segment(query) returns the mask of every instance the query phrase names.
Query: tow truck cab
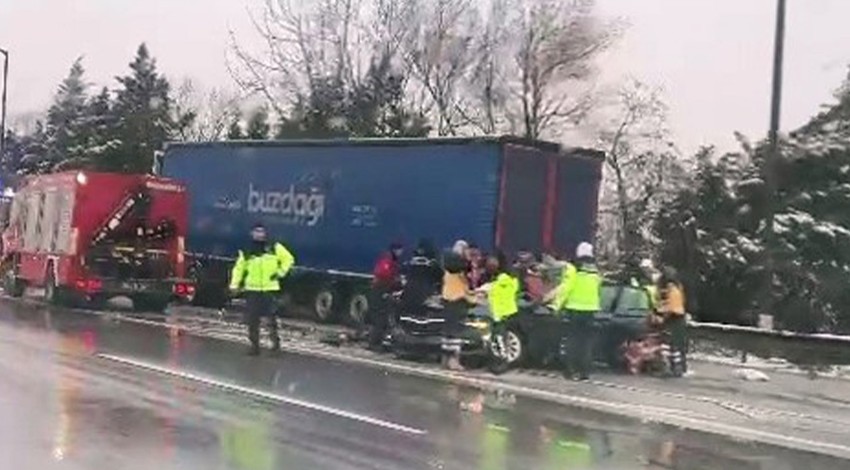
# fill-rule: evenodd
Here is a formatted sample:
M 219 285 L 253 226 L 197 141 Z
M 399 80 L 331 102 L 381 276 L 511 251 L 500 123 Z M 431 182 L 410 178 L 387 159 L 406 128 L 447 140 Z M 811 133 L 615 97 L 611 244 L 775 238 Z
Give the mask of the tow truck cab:
M 22 295 L 26 286 L 43 287 L 46 300 L 53 302 L 79 301 L 98 302 L 117 296 L 128 296 L 133 300 L 135 309 L 161 310 L 172 300 L 191 300 L 195 286 L 186 279 L 185 242 L 188 212 L 188 195 L 184 186 L 173 180 L 145 175 L 68 172 L 30 177 L 24 181 L 12 199 L 11 208 L 3 228 L 2 253 L 6 293 L 15 296 Z

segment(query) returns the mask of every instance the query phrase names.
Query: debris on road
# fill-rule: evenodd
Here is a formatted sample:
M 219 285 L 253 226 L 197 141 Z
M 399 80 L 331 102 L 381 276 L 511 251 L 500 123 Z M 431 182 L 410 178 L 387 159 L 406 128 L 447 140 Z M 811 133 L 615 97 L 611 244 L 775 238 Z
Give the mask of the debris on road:
M 747 381 L 756 382 L 766 382 L 770 380 L 770 377 L 765 373 L 761 371 L 753 369 L 745 368 L 741 368 L 733 371 L 732 375 L 737 378 Z

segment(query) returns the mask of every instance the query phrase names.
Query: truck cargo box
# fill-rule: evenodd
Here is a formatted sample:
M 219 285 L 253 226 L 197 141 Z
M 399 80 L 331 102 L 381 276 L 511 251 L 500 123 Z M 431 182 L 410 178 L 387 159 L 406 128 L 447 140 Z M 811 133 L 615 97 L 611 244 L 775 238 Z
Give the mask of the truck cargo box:
M 273 238 L 286 244 L 296 256 L 296 269 L 284 282 L 283 292 L 298 304 L 312 305 L 313 314 L 325 322 L 342 313 L 353 322 L 360 323 L 368 306 L 368 283 L 374 260 L 390 243 L 400 242 L 410 248 L 423 238 L 444 249 L 460 238 L 479 245 L 484 251 L 503 250 L 510 256 L 520 249 L 569 256 L 580 241 L 594 239 L 602 154 L 588 150 L 565 150 L 556 144 L 507 138 L 465 138 L 461 139 L 369 139 L 306 141 L 271 141 L 171 144 L 159 160 L 161 174 L 185 182 L 190 196 L 190 221 L 187 245 L 198 287 L 196 302 L 206 306 L 222 306 L 226 299 L 229 262 L 247 243 L 251 227 L 258 222 L 267 226 Z
M 257 222 L 265 224 L 275 238 L 289 245 L 302 268 L 369 274 L 376 255 L 394 240 L 410 246 L 425 237 L 441 248 L 463 238 L 489 251 L 499 247 L 509 253 L 519 249 L 570 253 L 578 242 L 593 239 L 601 164 L 599 152 L 583 150 L 562 150 L 559 145 L 506 138 L 474 138 L 466 139 L 375 139 L 315 141 L 235 142 L 169 145 L 162 161 L 161 174 L 185 182 L 190 194 L 189 251 L 216 256 L 233 256 L 246 242 L 250 227 Z

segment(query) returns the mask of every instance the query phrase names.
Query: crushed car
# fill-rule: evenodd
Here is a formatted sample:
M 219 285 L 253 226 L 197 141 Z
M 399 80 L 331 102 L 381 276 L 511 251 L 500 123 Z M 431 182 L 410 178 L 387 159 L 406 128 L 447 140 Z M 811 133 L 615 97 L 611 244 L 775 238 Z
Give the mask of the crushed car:
M 602 289 L 602 310 L 595 318 L 597 333 L 595 350 L 597 359 L 618 370 L 624 370 L 628 367 L 624 353 L 624 346 L 646 336 L 650 332 L 647 320 L 652 312 L 646 290 L 631 285 L 605 284 Z M 558 360 L 560 323 L 563 319 L 545 306 L 522 301 L 519 312 L 507 321 L 507 329 L 498 355 L 507 367 L 532 366 L 554 366 Z M 443 339 L 443 327 L 446 322 L 439 299 L 431 299 L 425 308 L 417 312 L 400 312 L 388 336 L 386 344 L 397 357 L 410 358 L 425 358 L 439 355 Z M 470 309 L 461 337 L 463 341 L 462 356 L 468 365 L 488 364 L 493 355 L 491 321 L 486 307 L 478 306 Z

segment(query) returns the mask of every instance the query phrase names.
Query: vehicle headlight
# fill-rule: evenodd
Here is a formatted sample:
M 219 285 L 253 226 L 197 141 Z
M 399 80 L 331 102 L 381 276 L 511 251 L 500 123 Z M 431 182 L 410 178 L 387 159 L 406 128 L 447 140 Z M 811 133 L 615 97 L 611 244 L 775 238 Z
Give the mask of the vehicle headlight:
M 466 321 L 466 326 L 476 329 L 481 330 L 485 330 L 489 329 L 489 323 L 485 321 L 477 320 Z

